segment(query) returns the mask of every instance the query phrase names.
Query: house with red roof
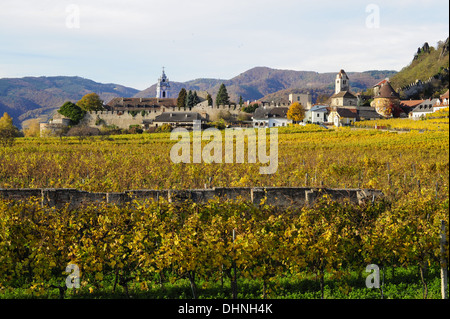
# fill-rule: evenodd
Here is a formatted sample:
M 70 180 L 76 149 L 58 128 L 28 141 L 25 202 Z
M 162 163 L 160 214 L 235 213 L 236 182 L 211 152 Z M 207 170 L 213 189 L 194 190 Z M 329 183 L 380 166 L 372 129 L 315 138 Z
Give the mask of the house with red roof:
M 442 94 L 433 107 L 434 112 L 435 112 L 441 109 L 448 108 L 449 106 L 449 90 L 448 90 L 443 94 Z

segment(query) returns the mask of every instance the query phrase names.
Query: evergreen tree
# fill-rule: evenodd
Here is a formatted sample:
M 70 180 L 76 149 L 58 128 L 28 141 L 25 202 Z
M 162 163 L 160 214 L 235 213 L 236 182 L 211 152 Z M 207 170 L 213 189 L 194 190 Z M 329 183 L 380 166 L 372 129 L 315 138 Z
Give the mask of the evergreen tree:
M 177 104 L 178 108 L 184 108 L 186 105 L 187 93 L 185 88 L 182 88 L 179 93 L 177 100 Z
M 194 106 L 200 103 L 201 101 L 196 91 L 195 90 L 193 94 Z
M 208 106 L 212 106 L 213 105 L 213 101 L 211 96 L 208 92 L 207 95 Z
M 229 105 L 230 101 L 229 100 L 229 96 L 225 85 L 222 83 L 219 89 L 218 93 L 216 97 L 216 105 Z
M 243 103 L 243 98 L 241 95 L 239 98 L 239 106 L 242 108 L 244 101 Z
M 186 101 L 186 105 L 189 109 L 190 108 L 194 106 L 194 96 L 191 90 L 189 90 Z

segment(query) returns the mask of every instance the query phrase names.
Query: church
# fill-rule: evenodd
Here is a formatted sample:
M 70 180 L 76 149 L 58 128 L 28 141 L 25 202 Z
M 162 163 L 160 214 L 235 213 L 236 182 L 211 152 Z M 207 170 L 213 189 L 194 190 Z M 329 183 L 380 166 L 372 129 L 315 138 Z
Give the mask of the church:
M 339 73 L 336 75 L 335 84 L 335 93 L 330 98 L 331 101 L 330 106 L 330 113 L 328 117 L 328 121 L 333 123 L 336 126 L 350 125 L 356 121 L 365 120 L 372 120 L 384 118 L 383 114 L 379 114 L 375 107 L 359 105 L 358 98 L 355 94 L 350 91 L 350 80 L 345 71 L 341 69 Z
M 166 76 L 164 68 L 163 69 L 162 74 L 159 79 L 157 84 L 156 95 L 154 98 L 126 98 L 122 97 L 114 98 L 109 102 L 105 106 L 106 110 L 111 111 L 147 111 L 153 113 L 161 113 L 166 110 L 173 110 L 177 105 L 177 98 L 171 98 L 170 86 L 170 82 L 167 76 Z
M 331 102 L 330 106 L 334 106 L 344 108 L 355 108 L 357 105 L 357 97 L 350 90 L 350 81 L 348 76 L 345 71 L 341 69 L 337 75 L 335 81 L 335 93 L 331 97 Z
M 163 71 L 161 76 L 158 81 L 157 86 L 157 91 L 156 98 L 162 99 L 169 98 L 170 98 L 170 85 L 169 80 L 166 75 L 165 72 L 164 68 L 163 66 Z
M 163 68 L 162 73 L 157 82 L 156 96 L 147 98 L 139 97 L 125 98 L 127 97 L 118 97 L 114 98 L 105 105 L 105 111 L 88 112 L 84 119 L 84 124 L 91 127 L 97 127 L 102 125 L 111 126 L 115 126 L 122 129 L 128 129 L 133 126 L 139 126 L 146 130 L 152 127 L 157 127 L 168 124 L 174 127 L 192 127 L 193 120 L 199 121 L 204 125 L 208 119 L 208 114 L 204 112 L 196 112 L 190 109 L 188 113 L 184 108 L 180 110 L 177 105 L 177 98 L 172 96 L 170 81 Z

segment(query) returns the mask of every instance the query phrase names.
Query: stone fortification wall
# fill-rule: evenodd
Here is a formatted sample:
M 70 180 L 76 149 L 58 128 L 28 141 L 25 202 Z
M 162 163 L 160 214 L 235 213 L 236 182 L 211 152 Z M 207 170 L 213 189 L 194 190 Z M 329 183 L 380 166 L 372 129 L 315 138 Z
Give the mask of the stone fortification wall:
M 87 112 L 81 124 L 86 125 L 92 127 L 100 127 L 104 125 L 110 126 L 114 125 L 121 129 L 129 129 L 131 125 L 142 125 L 144 122 L 144 120 L 149 121 L 154 120 L 156 116 L 157 116 L 163 113 L 161 111 L 151 110 L 146 110 L 142 111 L 107 111 Z
M 248 201 L 258 205 L 265 199 L 265 204 L 282 207 L 295 206 L 301 206 L 310 204 L 327 193 L 334 200 L 347 199 L 360 205 L 366 201 L 372 201 L 384 195 L 379 191 L 367 189 L 339 189 L 311 188 L 305 187 L 301 188 L 280 188 L 276 187 L 258 188 L 243 188 L 221 188 L 190 190 L 136 190 L 117 193 L 93 193 L 72 189 L 0 189 L 0 199 L 11 200 L 17 201 L 34 199 L 40 202 L 43 206 L 62 208 L 68 205 L 69 209 L 74 209 L 88 205 L 103 203 L 122 205 L 129 203 L 136 198 L 137 200 L 148 199 L 158 201 L 161 199 L 173 203 L 182 202 L 189 200 L 198 203 L 204 203 L 215 198 L 235 200 L 240 199 Z
M 213 106 L 215 107 L 208 106 L 207 103 L 201 103 L 194 107 L 190 108 L 167 107 L 150 109 L 145 109 L 137 111 L 130 111 L 126 110 L 120 111 L 106 111 L 88 112 L 80 124 L 92 127 L 100 127 L 104 125 L 110 126 L 113 125 L 121 129 L 128 129 L 133 125 L 143 125 L 144 121 L 149 122 L 153 121 L 158 116 L 166 112 L 192 112 L 199 113 L 204 118 L 208 120 L 215 120 L 219 115 L 221 111 L 228 111 L 233 115 L 238 116 L 241 112 L 239 106 L 227 105 Z

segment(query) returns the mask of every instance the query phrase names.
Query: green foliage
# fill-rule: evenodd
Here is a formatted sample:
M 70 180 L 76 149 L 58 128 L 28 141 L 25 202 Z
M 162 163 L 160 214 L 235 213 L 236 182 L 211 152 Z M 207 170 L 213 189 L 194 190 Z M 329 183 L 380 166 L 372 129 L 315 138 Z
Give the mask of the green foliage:
M 186 105 L 187 93 L 185 88 L 182 88 L 179 93 L 177 100 L 177 107 L 180 108 L 184 108 Z
M 133 116 L 134 118 L 139 112 L 140 111 L 133 110 L 128 112 L 130 113 L 129 114 Z
M 222 83 L 217 94 L 216 99 L 216 105 L 229 105 L 230 103 L 230 101 L 228 93 L 225 85 Z
M 208 92 L 207 96 L 208 106 L 212 106 L 213 105 L 213 101 L 211 96 Z
M 254 113 L 255 111 L 259 106 L 259 104 L 255 103 L 254 104 L 248 105 L 249 106 L 243 108 L 242 111 L 248 113 Z
M 58 111 L 60 114 L 68 118 L 72 121 L 72 123 L 76 125 L 77 124 L 84 118 L 86 111 L 82 110 L 79 106 L 69 101 L 63 104 Z
M 198 104 L 199 102 L 200 104 L 200 98 L 199 98 L 197 93 L 195 90 L 193 93 L 193 100 L 194 106 Z
M 186 106 L 187 108 L 191 108 L 194 107 L 195 103 L 195 99 L 193 94 L 191 90 L 189 90 L 189 91 L 186 98 Z
M 169 124 L 164 124 L 162 125 L 156 129 L 156 132 L 165 133 L 171 132 L 173 129 L 171 125 Z
M 442 72 L 443 68 L 449 68 L 449 61 L 448 54 L 446 57 L 440 58 L 440 55 L 442 51 L 442 47 L 438 47 L 438 49 L 431 47 L 429 52 L 421 52 L 416 59 L 414 59 L 411 63 L 396 74 L 390 79 L 392 86 L 396 89 L 410 84 L 418 80 L 426 81 L 431 77 Z
M 221 118 L 220 120 L 219 118 L 219 120 L 208 123 L 209 126 L 212 127 L 216 128 L 220 130 L 222 130 L 226 128 L 226 124 L 225 120 Z

